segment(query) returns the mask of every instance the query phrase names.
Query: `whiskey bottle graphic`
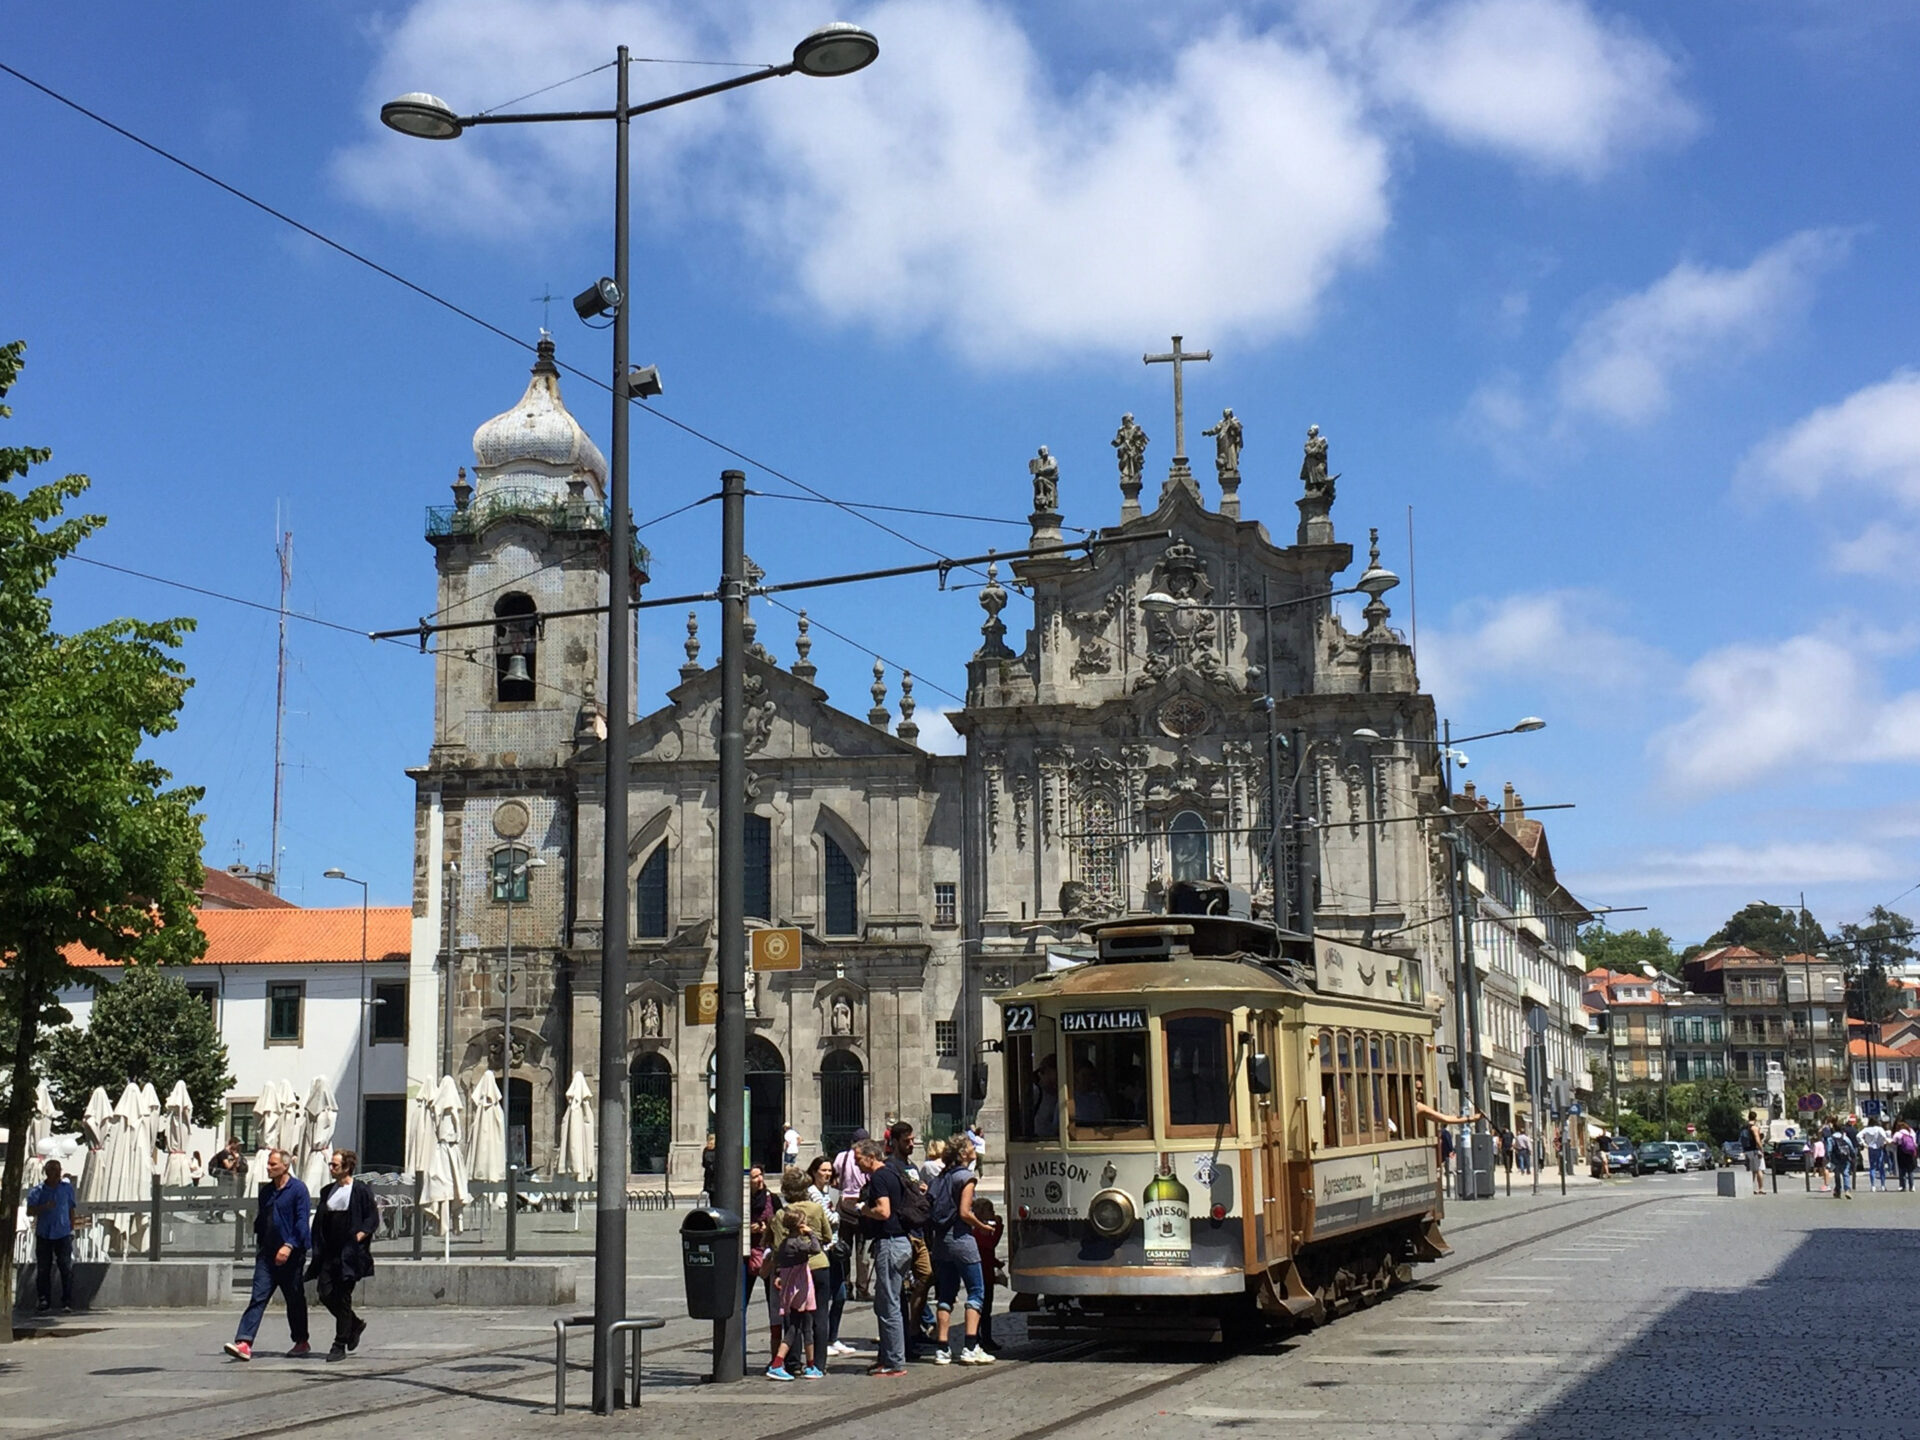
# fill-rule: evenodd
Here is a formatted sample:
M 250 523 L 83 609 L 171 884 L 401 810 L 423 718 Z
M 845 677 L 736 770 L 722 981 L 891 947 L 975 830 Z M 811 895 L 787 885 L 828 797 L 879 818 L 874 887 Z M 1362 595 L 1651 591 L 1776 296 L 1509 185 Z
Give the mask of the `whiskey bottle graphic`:
M 1149 1264 L 1184 1265 L 1188 1263 L 1191 1247 L 1189 1191 L 1173 1172 L 1171 1155 L 1162 1154 L 1158 1172 L 1145 1189 L 1143 1210 L 1145 1258 Z

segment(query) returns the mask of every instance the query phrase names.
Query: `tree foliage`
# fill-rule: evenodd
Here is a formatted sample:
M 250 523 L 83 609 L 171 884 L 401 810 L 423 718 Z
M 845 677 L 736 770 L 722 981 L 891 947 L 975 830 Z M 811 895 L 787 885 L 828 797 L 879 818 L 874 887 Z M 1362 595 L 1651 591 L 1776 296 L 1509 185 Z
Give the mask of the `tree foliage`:
M 1594 924 L 1580 933 L 1580 948 L 1590 968 L 1603 968 L 1627 974 L 1640 974 L 1643 965 L 1650 964 L 1669 974 L 1679 976 L 1681 960 L 1670 937 L 1656 926 L 1645 931 L 1632 929 L 1615 932 L 1607 930 L 1603 924 Z
M 1775 958 L 1793 954 L 1818 952 L 1824 944 L 1824 932 L 1809 911 L 1787 909 L 1761 901 L 1747 905 L 1733 915 L 1707 940 L 1707 946 L 1741 946 Z
M 1891 974 L 1917 957 L 1912 921 L 1881 906 L 1875 906 L 1864 924 L 1842 925 L 1837 949 L 1841 951 L 1848 973 L 1848 1009 L 1854 1018 L 1875 1022 L 1887 1019 L 1898 1011 L 1902 996 L 1901 988 L 1891 979 Z
M 189 681 L 174 654 L 192 622 L 119 620 L 70 635 L 56 632 L 46 589 L 59 563 L 106 522 L 97 514 L 66 515 L 67 506 L 89 488 L 85 476 L 72 475 L 30 488 L 16 485 L 51 455 L 39 447 L 0 447 L 0 878 L 0 1007 L 12 1028 L 0 1041 L 11 1052 L 4 1115 L 10 1133 L 23 1134 L 30 1119 L 41 1030 L 62 987 L 88 978 L 68 962 L 65 951 L 78 945 L 122 961 L 185 963 L 204 953 L 205 941 L 194 920 L 201 842 L 198 789 L 169 787 L 169 773 L 140 754 L 147 740 L 174 728 Z M 9 393 L 21 368 L 24 344 L 0 345 L 0 401 Z M 20 1193 L 22 1147 L 10 1146 L 0 1194 Z M 0 1247 L 0 1291 L 11 1295 L 12 1246 Z M 11 1338 L 10 1320 L 0 1316 L 0 1338 Z
M 151 1082 L 164 1101 L 176 1082 L 185 1081 L 201 1124 L 216 1117 L 233 1078 L 227 1068 L 228 1054 L 210 1008 L 181 982 L 148 965 L 131 965 L 117 983 L 100 985 L 86 1029 L 68 1026 L 46 1035 L 45 1071 L 62 1118 L 69 1127 L 76 1127 L 91 1091 L 99 1085 L 115 1098 L 126 1082 Z

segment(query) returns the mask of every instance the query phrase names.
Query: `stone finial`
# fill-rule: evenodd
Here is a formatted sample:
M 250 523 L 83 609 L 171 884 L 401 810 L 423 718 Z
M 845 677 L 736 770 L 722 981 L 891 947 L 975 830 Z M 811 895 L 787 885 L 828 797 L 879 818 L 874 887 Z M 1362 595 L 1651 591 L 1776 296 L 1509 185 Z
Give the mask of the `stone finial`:
M 889 729 L 890 717 L 886 707 L 887 687 L 884 680 L 884 662 L 876 657 L 873 666 L 874 681 L 869 690 L 875 703 L 868 716 L 870 724 L 884 732 Z
M 796 677 L 811 683 L 817 674 L 817 667 L 809 660 L 812 644 L 808 612 L 803 607 L 798 614 L 795 647 L 797 658 L 790 670 Z
M 757 641 L 757 622 L 752 613 L 750 607 L 745 609 L 743 616 L 743 635 L 746 645 L 746 653 L 770 665 L 777 663 L 766 646 Z M 766 578 L 766 572 L 749 557 L 745 557 L 746 582 L 749 590 Z
M 908 743 L 917 743 L 920 728 L 912 718 L 917 704 L 913 696 L 913 679 L 910 672 L 903 670 L 901 678 L 900 719 L 896 732 L 899 738 Z
M 454 498 L 455 510 L 463 512 L 468 509 L 473 491 L 473 487 L 468 480 L 466 467 L 462 466 L 458 470 L 457 478 L 452 487 Z
M 1140 517 L 1142 512 L 1139 500 L 1145 456 L 1149 438 L 1132 413 L 1125 413 L 1111 445 L 1116 451 L 1122 497 L 1121 523 Z
M 983 642 L 974 659 L 995 659 L 1012 658 L 1013 653 L 1005 643 L 1006 625 L 1000 618 L 1000 613 L 1008 603 L 1008 593 L 997 579 L 997 561 L 989 561 L 987 573 L 988 578 L 980 593 L 980 604 L 988 617 L 981 627 Z
M 1381 564 L 1377 527 L 1370 529 L 1369 565 L 1357 583 L 1357 588 L 1370 597 L 1362 613 L 1368 624 L 1361 639 L 1371 642 L 1399 643 L 1397 638 L 1385 623 L 1392 613 L 1384 600 L 1385 593 L 1398 585 L 1398 577 Z
M 698 619 L 697 612 L 690 609 L 687 616 L 686 625 L 687 636 L 683 646 L 687 658 L 679 672 L 683 681 L 690 680 L 703 673 L 703 668 L 698 661 L 701 645 L 698 633 Z

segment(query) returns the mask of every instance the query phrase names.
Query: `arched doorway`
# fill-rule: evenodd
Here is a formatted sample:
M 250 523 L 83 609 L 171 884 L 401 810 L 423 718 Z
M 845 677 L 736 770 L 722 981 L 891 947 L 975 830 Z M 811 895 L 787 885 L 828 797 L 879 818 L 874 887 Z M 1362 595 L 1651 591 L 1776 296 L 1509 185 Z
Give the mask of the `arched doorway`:
M 637 1056 L 631 1064 L 630 1169 L 635 1174 L 666 1174 L 672 1131 L 672 1072 L 667 1060 L 657 1052 L 650 1051 Z
M 865 1125 L 865 1076 L 860 1060 L 851 1050 L 832 1050 L 822 1059 L 819 1077 L 821 1101 L 821 1148 L 824 1153 L 836 1156 L 848 1146 L 855 1131 Z
M 508 1163 L 523 1169 L 529 1167 L 531 1160 L 533 1101 L 533 1084 L 526 1079 L 515 1077 L 507 1081 L 505 1100 Z
M 747 1152 L 751 1162 L 777 1175 L 781 1159 L 781 1139 L 787 1116 L 786 1071 L 778 1050 L 763 1035 L 748 1036 L 745 1059 Z M 715 1085 L 716 1057 L 710 1056 L 707 1071 L 707 1081 L 710 1129 Z

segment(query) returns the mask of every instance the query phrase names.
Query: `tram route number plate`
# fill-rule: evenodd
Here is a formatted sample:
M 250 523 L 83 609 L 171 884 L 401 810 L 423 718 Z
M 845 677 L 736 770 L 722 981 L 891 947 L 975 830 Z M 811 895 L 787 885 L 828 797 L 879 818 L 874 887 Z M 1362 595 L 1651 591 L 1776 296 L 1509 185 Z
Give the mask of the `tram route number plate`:
M 1117 1008 L 1113 1009 L 1064 1012 L 1061 1018 L 1061 1027 L 1067 1034 L 1118 1031 L 1143 1031 L 1147 1028 L 1146 1011 L 1142 1008 Z

